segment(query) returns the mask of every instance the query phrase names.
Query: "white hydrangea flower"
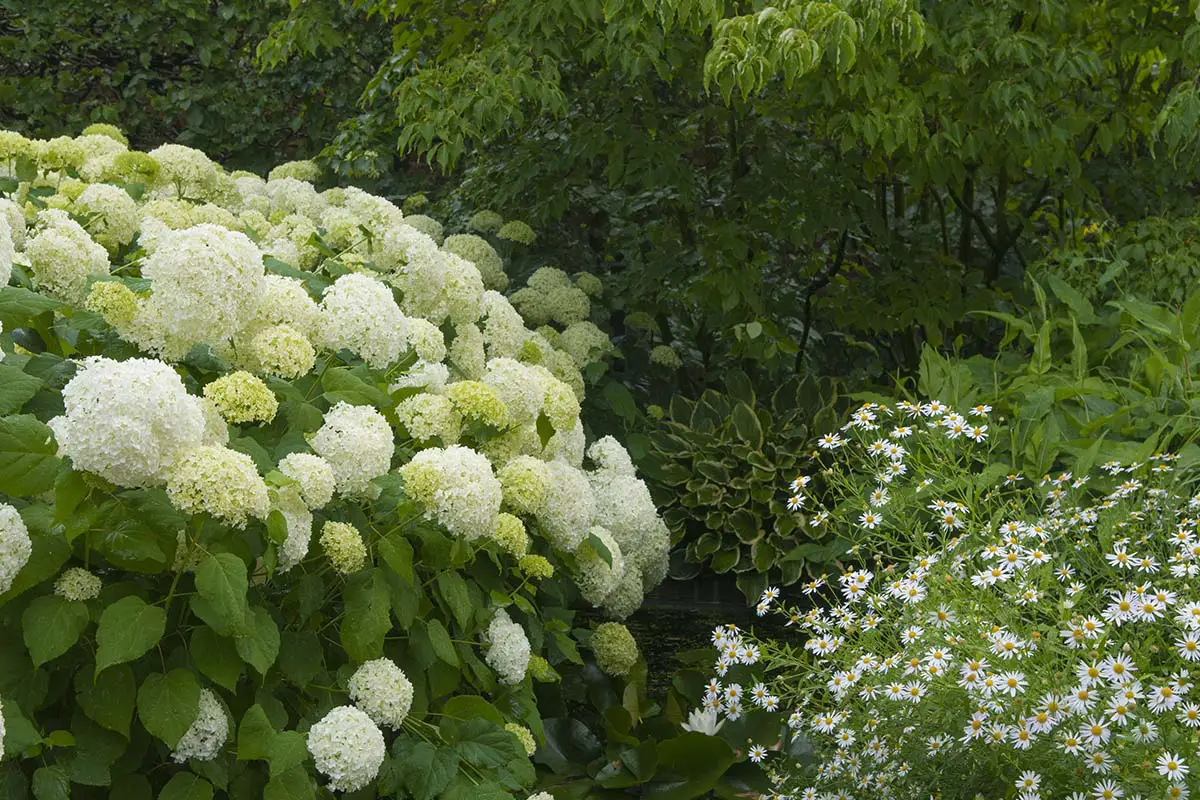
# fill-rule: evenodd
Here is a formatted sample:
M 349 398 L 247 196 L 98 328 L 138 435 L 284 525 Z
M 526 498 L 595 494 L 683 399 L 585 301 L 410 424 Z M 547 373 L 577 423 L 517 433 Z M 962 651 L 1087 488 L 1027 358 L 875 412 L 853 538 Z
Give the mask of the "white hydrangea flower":
M 236 528 L 244 528 L 249 518 L 265 519 L 269 512 L 270 504 L 268 488 L 258 473 L 253 461 L 248 455 L 225 447 L 215 446 L 200 446 L 186 453 L 171 469 L 166 487 L 168 498 L 175 507 L 189 514 L 206 512 Z
M 427 513 L 453 534 L 469 540 L 491 535 L 495 528 L 502 498 L 502 486 L 493 473 L 491 464 L 485 456 L 467 447 L 454 446 L 447 448 L 430 448 L 419 452 L 398 471 L 404 479 L 407 494 L 425 505 Z
M 11 587 L 14 580 L 27 563 L 32 552 L 32 545 L 27 528 L 17 509 L 8 504 L 0 503 L 0 594 L 7 592 Z M 0 750 L 2 750 L 2 737 L 0 737 Z
M 108 275 L 109 263 L 107 251 L 90 237 L 87 232 L 63 210 L 50 208 L 39 213 L 37 226 L 25 249 L 35 283 L 40 289 L 57 298 L 75 305 L 82 305 L 86 297 L 88 275 Z
M 306 453 L 291 453 L 279 462 L 278 468 L 281 473 L 297 482 L 303 499 L 310 509 L 315 510 L 322 508 L 331 501 L 336 484 L 333 469 L 329 462 L 319 456 Z
M 312 536 L 313 526 L 313 515 L 301 495 L 301 490 L 292 486 L 280 488 L 275 506 L 284 517 L 287 528 L 287 538 L 278 546 L 278 573 L 287 573 L 307 556 Z
M 596 465 L 598 470 L 604 470 L 613 475 L 636 476 L 636 471 L 626 448 L 612 436 L 605 436 L 593 442 L 587 450 L 587 455 Z
M 443 395 L 427 393 L 421 393 L 403 400 L 396 406 L 396 414 L 412 438 L 419 441 L 424 441 L 437 437 L 443 445 L 456 444 L 461 434 L 462 418 L 451 399 Z
M 410 225 L 402 223 L 389 228 L 378 243 L 374 258 L 376 266 L 384 270 L 409 272 L 438 263 L 439 252 L 437 244 L 429 235 Z M 415 314 L 424 317 L 424 314 Z
M 14 261 L 15 248 L 10 225 L 6 215 L 0 213 L 0 287 L 7 285 L 11 277 L 12 266 Z
M 5 755 L 4 742 L 6 731 L 3 710 L 3 703 L 0 701 L 0 760 Z
M 596 521 L 596 504 L 591 485 L 586 474 L 567 463 L 558 460 L 547 463 L 547 472 L 550 487 L 544 503 L 536 512 L 536 518 L 540 529 L 556 548 L 565 552 L 573 552 Z
M 527 365 L 510 358 L 493 358 L 488 362 L 486 371 L 482 379 L 484 383 L 492 387 L 509 410 L 510 418 L 515 425 L 535 421 L 542 408 L 545 397 L 545 390 L 542 378 L 534 369 Z
M 531 335 L 520 315 L 505 296 L 495 291 L 486 291 L 483 296 L 483 314 L 482 330 L 488 359 L 505 358 L 515 359 Z
M 410 345 L 421 360 L 428 363 L 439 362 L 446 358 L 447 350 L 443 333 L 439 328 L 426 320 L 418 317 L 408 318 L 408 334 Z
M 639 568 L 647 590 L 660 582 L 665 575 L 670 544 L 669 531 L 660 517 L 647 488 L 643 481 L 629 474 L 618 473 L 614 470 L 603 469 L 590 474 L 590 480 L 596 503 L 596 512 L 598 523 L 608 529 L 620 545 L 627 561 Z
M 404 215 L 400 208 L 384 198 L 373 195 L 355 187 L 346 187 L 343 192 L 344 207 L 356 216 L 361 224 L 368 229 L 376 240 L 381 241 L 389 231 L 403 225 Z
M 356 791 L 365 787 L 375 780 L 386 754 L 385 744 L 381 731 L 366 713 L 352 706 L 340 706 L 334 708 L 309 729 L 307 740 L 307 746 L 317 769 L 330 779 L 329 790 L 345 792 Z
M 93 599 L 98 596 L 102 588 L 102 582 L 100 578 L 84 569 L 76 567 L 65 570 L 55 583 L 55 594 L 69 601 L 85 601 Z
M 188 394 L 177 373 L 163 362 L 147 359 L 135 359 L 119 362 L 102 357 L 90 357 L 84 361 L 76 375 L 62 390 L 66 413 L 49 421 L 62 455 L 69 458 L 76 469 L 94 473 L 119 486 L 136 487 L 160 485 L 165 482 L 167 473 L 184 454 L 203 443 L 206 427 L 200 399 Z
M 403 352 L 407 339 L 407 319 L 396 303 L 389 288 L 381 282 L 367 275 L 351 273 L 342 276 L 326 290 L 320 308 L 321 314 L 319 340 L 324 346 L 335 350 L 345 348 L 357 354 L 373 368 L 381 369 L 398 360 Z
M 287 325 L 311 340 L 316 334 L 320 319 L 320 311 L 317 304 L 308 293 L 303 283 L 297 279 L 278 275 L 268 274 L 263 278 L 262 291 L 250 327 Z
M 431 393 L 442 393 L 450 379 L 449 368 L 443 363 L 427 363 L 419 360 L 407 373 L 401 376 L 388 389 L 392 392 L 406 388 L 422 388 Z
M 594 607 L 600 606 L 604 600 L 616 587 L 624 576 L 625 568 L 624 557 L 620 546 L 608 530 L 600 526 L 594 526 L 589 533 L 597 537 L 607 550 L 609 555 L 607 559 L 587 541 L 582 542 L 576 552 L 578 567 L 575 581 L 583 598 Z
M 574 467 L 578 468 L 582 466 L 586 442 L 584 426 L 577 425 L 568 430 L 557 430 L 547 443 L 541 454 L 543 459 L 562 461 Z
M 326 413 L 323 426 L 311 437 L 310 444 L 314 451 L 328 462 L 332 468 L 338 493 L 350 496 L 366 496 L 374 493 L 371 480 L 389 471 L 394 451 L 393 432 L 386 420 L 378 411 L 369 406 L 356 406 L 340 402 Z
M 264 188 L 273 210 L 307 217 L 314 221 L 319 220 L 328 203 L 315 189 L 312 184 L 292 177 L 282 177 L 269 180 Z
M 404 292 L 404 310 L 411 315 L 423 317 L 437 325 L 447 320 L 457 325 L 473 323 L 482 315 L 484 286 L 478 269 L 470 262 L 449 252 L 436 251 L 427 258 L 410 258 L 397 282 Z
M 191 725 L 178 742 L 172 754 L 172 759 L 177 763 L 182 763 L 190 759 L 202 761 L 212 760 L 218 756 L 228 737 L 229 722 L 224 709 L 214 693 L 206 688 L 202 688 L 196 717 Z
M 500 682 L 507 685 L 519 684 L 525 677 L 531 653 L 530 644 L 522 627 L 513 621 L 505 610 L 499 608 L 495 613 L 487 631 L 487 639 L 490 646 L 486 656 L 486 663 L 497 672 Z
M 94 183 L 87 186 L 74 202 L 76 213 L 89 221 L 87 227 L 97 242 L 111 251 L 130 243 L 137 234 L 140 224 L 140 214 L 135 201 L 125 190 L 110 184 Z M 108 137 L 98 137 L 110 141 Z
M 155 177 L 154 188 L 168 196 L 198 200 L 212 199 L 217 192 L 222 174 L 220 167 L 200 150 L 182 145 L 170 143 L 158 147 L 147 154 L 159 164 L 159 169 Z M 229 186 L 232 190 L 232 178 Z
M 398 730 L 409 712 L 413 698 L 413 686 L 405 674 L 394 662 L 386 657 L 364 662 L 355 672 L 348 682 L 348 693 L 351 700 L 379 726 Z
M 253 319 L 266 285 L 261 252 L 244 234 L 206 223 L 163 234 L 158 247 L 147 259 L 142 268 L 142 275 L 151 280 L 153 294 L 147 304 L 150 315 L 161 327 L 161 335 L 164 340 L 176 339 L 191 344 L 202 342 L 217 345 L 224 343 Z
M 486 368 L 486 355 L 483 335 L 474 324 L 465 324 L 454 327 L 454 337 L 448 352 L 448 361 L 462 378 L 469 380 L 475 380 L 482 377 Z

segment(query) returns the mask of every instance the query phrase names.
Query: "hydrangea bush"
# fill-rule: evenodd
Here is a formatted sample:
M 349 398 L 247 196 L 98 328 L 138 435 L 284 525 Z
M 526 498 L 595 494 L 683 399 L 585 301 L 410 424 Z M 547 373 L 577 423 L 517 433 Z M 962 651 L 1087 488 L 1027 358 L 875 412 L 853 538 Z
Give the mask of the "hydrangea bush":
M 638 661 L 635 643 L 619 622 L 576 628 L 576 608 L 596 609 L 591 616 L 624 619 L 665 575 L 670 537 L 622 445 L 610 436 L 588 444 L 579 414 L 583 391 L 579 359 L 532 329 L 502 293 L 503 263 L 487 245 L 408 222 L 400 206 L 353 187 L 316 188 L 317 166 L 298 161 L 261 176 L 225 170 L 198 151 L 170 143 L 145 154 L 130 150 L 117 131 L 40 142 L 0 131 L 0 507 L 0 780 L 9 796 L 228 797 L 302 798 L 365 789 L 418 800 L 526 797 L 537 779 L 530 757 L 546 740 L 533 682 L 555 682 L 592 646 L 603 669 L 623 675 Z M 510 223 L 498 235 L 532 240 L 532 232 Z
M 843 428 L 820 437 L 817 463 L 788 488 L 789 506 L 806 525 L 828 527 L 853 545 L 839 574 L 819 576 L 790 598 L 769 586 L 758 604 L 759 615 L 779 614 L 795 635 L 768 639 L 727 625 L 712 634 L 718 657 L 702 711 L 710 725 L 764 718 L 777 720 L 746 745 L 749 759 L 762 764 L 777 787 L 770 797 L 811 800 L 912 797 L 1100 800 L 1186 797 L 1200 785 L 1200 692 L 1195 686 L 1200 644 L 1198 448 L 1191 442 L 1175 453 L 1155 454 L 1155 443 L 1127 444 L 1125 458 L 1094 465 L 1098 445 L 1082 451 L 1072 471 L 1037 477 L 1015 473 L 1003 460 L 1007 430 L 986 404 L 958 413 L 937 400 L 924 403 L 865 404 Z

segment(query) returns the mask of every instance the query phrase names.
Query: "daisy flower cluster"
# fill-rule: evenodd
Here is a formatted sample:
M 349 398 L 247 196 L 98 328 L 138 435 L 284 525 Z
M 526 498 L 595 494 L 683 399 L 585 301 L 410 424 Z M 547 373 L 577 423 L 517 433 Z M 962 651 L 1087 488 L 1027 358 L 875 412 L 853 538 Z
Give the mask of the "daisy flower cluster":
M 1200 595 L 1194 584 L 1200 569 L 1200 495 L 1184 479 L 1179 456 L 1162 454 L 1085 469 L 1024 481 L 988 444 L 993 425 L 986 404 L 963 414 L 934 402 L 863 405 L 841 431 L 821 437 L 822 464 L 789 487 L 794 507 L 851 544 L 841 574 L 816 577 L 794 599 L 769 586 L 758 604 L 759 615 L 780 615 L 796 638 L 764 639 L 726 625 L 712 635 L 718 654 L 704 707 L 727 721 L 753 714 L 778 714 L 780 735 L 775 741 L 751 741 L 750 758 L 764 764 L 778 800 L 911 797 L 1097 800 L 1187 797 L 1200 786 L 1200 701 L 1194 670 L 1200 658 Z

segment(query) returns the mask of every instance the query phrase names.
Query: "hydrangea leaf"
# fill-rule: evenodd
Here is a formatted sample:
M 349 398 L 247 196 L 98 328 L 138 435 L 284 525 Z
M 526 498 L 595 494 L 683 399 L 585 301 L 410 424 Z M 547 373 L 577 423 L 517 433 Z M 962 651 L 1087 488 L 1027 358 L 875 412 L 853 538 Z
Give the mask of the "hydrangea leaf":
M 235 646 L 240 656 L 261 674 L 265 675 L 277 658 L 280 646 L 280 636 L 278 627 L 267 610 L 261 607 L 254 607 L 251 614 L 249 632 L 235 639 Z
M 208 608 L 220 621 L 221 628 L 232 631 L 240 631 L 246 628 L 250 611 L 247 599 L 248 583 L 246 564 L 238 557 L 229 553 L 220 553 L 209 556 L 197 569 L 195 575 L 196 590 L 208 603 Z M 219 627 L 213 622 L 206 619 L 215 628 Z
M 175 774 L 158 795 L 158 800 L 212 800 L 214 793 L 213 787 L 207 780 L 190 773 L 181 772 Z
M 52 489 L 61 461 L 56 455 L 57 447 L 51 429 L 33 416 L 18 415 L 0 418 L 0 493 L 18 497 L 36 495 Z
M 42 381 L 35 377 L 25 373 L 17 367 L 6 364 L 0 363 L 0 415 L 7 415 L 17 413 L 25 403 L 35 395 L 42 386 Z
M 263 795 L 264 800 L 313 800 L 317 795 L 311 778 L 303 767 L 297 766 L 290 769 L 278 776 L 270 778 L 264 790 Z
M 96 635 L 97 646 L 96 663 L 96 675 L 100 674 L 106 667 L 138 659 L 159 642 L 165 631 L 167 613 L 164 609 L 146 604 L 142 599 L 135 596 L 128 596 L 109 605 L 101 615 Z
M 22 615 L 22 630 L 24 639 L 35 668 L 67 652 L 75 643 L 90 621 L 90 616 L 85 603 L 68 601 L 56 595 L 44 595 L 33 600 Z
M 232 692 L 236 691 L 236 687 L 244 668 L 244 663 L 236 648 L 234 641 L 227 637 L 220 636 L 209 627 L 201 626 L 194 631 L 191 637 L 189 651 L 200 672 L 218 685 Z
M 166 674 L 153 673 L 144 680 L 137 694 L 137 708 L 139 720 L 149 733 L 174 748 L 195 720 L 200 702 L 200 685 L 189 671 L 182 669 L 175 669 Z
M 98 724 L 129 738 L 130 726 L 136 702 L 137 686 L 132 669 L 127 665 L 122 664 L 108 669 L 93 678 L 92 671 L 85 668 L 76 673 L 75 684 L 77 701 L 87 716 Z

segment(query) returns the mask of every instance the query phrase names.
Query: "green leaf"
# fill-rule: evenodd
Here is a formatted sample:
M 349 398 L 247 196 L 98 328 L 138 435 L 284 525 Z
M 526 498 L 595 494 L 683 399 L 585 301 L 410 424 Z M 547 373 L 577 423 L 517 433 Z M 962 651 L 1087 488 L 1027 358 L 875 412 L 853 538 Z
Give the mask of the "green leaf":
M 1082 382 L 1086 379 L 1088 372 L 1088 356 L 1087 347 L 1074 316 L 1071 317 L 1072 330 L 1072 338 L 1073 348 L 1071 357 L 1074 376 L 1077 382 Z
M 341 401 L 356 405 L 369 405 L 378 409 L 389 408 L 392 404 L 387 393 L 354 374 L 349 367 L 334 367 L 325 371 L 321 378 L 321 385 L 324 390 L 323 396 L 331 405 Z
M 175 774 L 158 795 L 158 800 L 211 800 L 214 796 L 214 789 L 209 782 L 191 773 L 181 772 Z
M 167 557 L 160 545 L 160 536 L 157 531 L 135 519 L 123 519 L 114 525 L 104 526 L 91 537 L 91 546 L 113 566 L 127 570 L 146 573 L 158 573 L 167 565 Z
M 656 800 L 691 800 L 714 788 L 720 777 L 733 762 L 735 754 L 728 744 L 719 737 L 696 732 L 688 732 L 658 744 L 659 768 L 655 781 L 646 787 L 644 797 Z
M 207 607 L 216 619 L 204 618 L 217 632 L 227 635 L 247 630 L 250 612 L 247 597 L 248 587 L 247 570 L 244 562 L 238 557 L 229 553 L 218 553 L 205 559 L 197 569 L 195 575 L 195 583 L 198 594 L 207 601 Z
M 137 694 L 137 704 L 138 716 L 147 731 L 173 748 L 195 720 L 200 702 L 200 687 L 194 676 L 185 669 L 175 669 L 166 674 L 152 673 L 144 680 Z
M 75 679 L 76 697 L 80 706 L 89 718 L 103 727 L 121 734 L 128 739 L 130 735 L 130 726 L 136 703 L 137 686 L 133 671 L 128 665 L 122 664 L 105 670 L 93 679 L 94 672 L 86 667 L 77 671 Z
M 283 731 L 278 734 L 271 744 L 267 758 L 270 766 L 270 773 L 272 777 L 280 777 L 288 773 L 295 767 L 303 763 L 307 757 L 306 735 L 296 731 Z
M 1030 365 L 1030 371 L 1036 374 L 1044 374 L 1052 367 L 1051 358 L 1050 338 L 1052 323 L 1048 320 L 1041 325 L 1034 347 L 1033 359 Z
M 341 642 L 348 656 L 356 662 L 361 663 L 382 656 L 384 638 L 391 629 L 390 608 L 390 592 L 381 569 L 376 568 L 354 576 L 348 582 L 343 594 L 345 601 L 345 612 L 341 625 Z
M 321 643 L 315 631 L 283 631 L 282 642 L 278 662 L 278 667 L 286 678 L 298 687 L 305 687 L 324 667 L 323 653 Z
M 91 619 L 86 604 L 78 601 L 68 601 L 56 595 L 44 595 L 33 600 L 22 615 L 22 630 L 24 640 L 35 668 L 67 652 L 76 642 Z
M 167 613 L 163 609 L 148 605 L 137 596 L 127 596 L 108 606 L 101 615 L 96 635 L 97 648 L 96 659 L 96 675 L 111 665 L 137 660 L 159 642 L 165 631 Z
M 739 438 L 754 449 L 761 449 L 764 439 L 764 433 L 759 418 L 752 408 L 743 402 L 739 402 L 733 407 L 732 418 L 734 428 Z
M 604 401 L 611 410 L 620 418 L 628 422 L 635 421 L 639 415 L 636 403 L 632 394 L 624 384 L 611 380 L 604 384 L 601 394 Z
M 459 753 L 463 760 L 481 769 L 499 768 L 516 758 L 527 758 L 523 747 L 516 737 L 499 725 L 486 719 L 476 718 L 465 720 L 447 718 L 442 721 L 441 730 L 447 741 L 456 744 Z
M 473 695 L 456 695 L 448 700 L 443 706 L 440 712 L 445 717 L 462 720 L 467 720 L 477 718 L 486 720 L 500 726 L 504 725 L 505 721 L 503 716 L 497 708 L 481 696 Z
M 219 635 L 209 627 L 200 626 L 193 632 L 189 646 L 189 652 L 198 669 L 207 677 L 215 683 L 231 692 L 236 692 L 238 682 L 244 670 L 244 663 L 233 640 Z
M 290 769 L 277 777 L 272 777 L 265 787 L 263 794 L 263 800 L 314 800 L 317 796 L 312 780 L 304 768 L 298 766 Z
M 436 618 L 426 620 L 427 634 L 434 653 L 438 659 L 454 667 L 459 666 L 459 659 L 448 632 L 441 621 Z
M 277 733 L 262 706 L 256 703 L 246 711 L 238 727 L 237 736 L 237 760 L 265 760 L 269 754 Z
M 73 782 L 91 786 L 106 786 L 112 783 L 111 767 L 125 751 L 128 745 L 127 740 L 120 734 L 101 727 L 82 714 L 77 714 L 72 718 L 71 727 L 76 739 L 75 746 L 56 758 L 67 770 Z M 9 736 L 13 735 L 10 728 Z
M 0 418 L 0 493 L 15 496 L 33 496 L 52 489 L 61 463 L 60 459 L 56 457 L 57 446 L 50 428 L 30 415 L 19 415 Z
M 378 552 L 386 564 L 402 579 L 411 586 L 415 581 L 413 570 L 413 548 L 410 542 L 401 535 L 393 535 L 381 540 L 378 545 Z
M 32 783 L 33 794 L 36 800 L 70 800 L 70 780 L 65 770 L 60 765 L 42 766 L 34 772 Z
M 474 609 L 466 582 L 458 571 L 449 570 L 437 574 L 437 585 L 439 593 L 460 627 L 467 629 L 474 616 Z
M 268 611 L 261 607 L 253 607 L 250 628 L 248 633 L 234 639 L 237 651 L 244 661 L 252 666 L 261 674 L 265 675 L 274 663 L 279 653 L 280 643 L 279 629 Z
M 41 380 L 25 373 L 19 368 L 6 364 L 0 363 L 0 415 L 8 415 L 17 413 L 25 403 L 33 397 L 43 385 Z
M 444 790 L 456 773 L 459 765 L 459 756 L 454 748 L 439 748 L 427 742 L 418 742 L 402 749 L 400 740 L 393 749 L 406 787 L 415 800 L 432 800 Z
M 494 781 L 486 779 L 478 782 L 469 779 L 462 775 L 457 775 L 447 787 L 439 800 L 513 800 L 513 795 L 502 786 Z
M 0 287 L 0 322 L 7 332 L 28 324 L 41 314 L 60 308 L 62 304 L 46 296 L 15 286 Z

